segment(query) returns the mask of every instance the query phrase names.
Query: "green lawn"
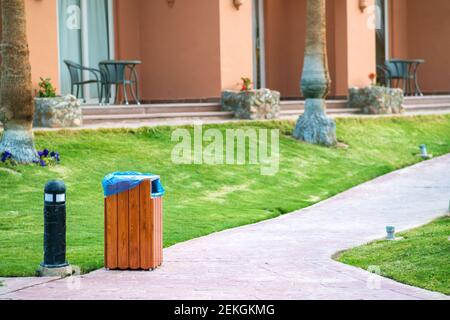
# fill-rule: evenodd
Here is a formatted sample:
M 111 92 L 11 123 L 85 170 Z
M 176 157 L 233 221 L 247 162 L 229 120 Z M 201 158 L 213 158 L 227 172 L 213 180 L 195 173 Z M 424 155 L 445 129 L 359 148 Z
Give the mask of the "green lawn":
M 349 148 L 326 148 L 304 144 L 290 138 L 294 123 L 285 121 L 275 122 L 217 125 L 209 126 L 220 129 L 254 127 L 281 129 L 280 150 L 281 155 L 280 172 L 274 177 L 260 176 L 260 166 L 248 165 L 241 166 L 175 165 L 170 162 L 171 151 L 176 143 L 170 141 L 173 128 L 166 127 L 129 130 L 119 130 L 40 132 L 36 134 L 37 147 L 52 149 L 61 152 L 62 164 L 48 169 L 31 166 L 19 167 L 17 173 L 0 169 L 0 276 L 21 276 L 32 275 L 42 258 L 43 219 L 42 208 L 44 183 L 50 179 L 63 179 L 68 187 L 68 258 L 71 263 L 80 266 L 84 272 L 101 267 L 103 262 L 103 199 L 101 180 L 108 172 L 133 170 L 160 174 L 167 191 L 165 206 L 164 244 L 167 246 L 218 231 L 268 219 L 311 205 L 378 176 L 421 161 L 417 155 L 419 144 L 426 143 L 431 153 L 438 155 L 450 153 L 450 116 L 434 117 L 353 119 L 338 119 L 338 136 Z
M 392 242 L 390 241 L 377 241 L 361 247 L 350 250 L 342 254 L 338 259 L 341 262 L 359 267 L 367 270 L 371 266 L 379 266 L 383 276 L 388 277 L 400 282 L 430 290 L 437 291 L 450 295 L 450 217 L 445 217 L 423 227 L 399 234 L 405 240 Z

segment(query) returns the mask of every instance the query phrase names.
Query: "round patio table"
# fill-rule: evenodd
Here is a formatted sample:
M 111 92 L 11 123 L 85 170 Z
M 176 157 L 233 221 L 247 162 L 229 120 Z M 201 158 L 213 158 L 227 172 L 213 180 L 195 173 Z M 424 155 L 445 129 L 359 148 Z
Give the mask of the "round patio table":
M 139 92 L 139 85 L 136 67 L 143 63 L 138 60 L 104 60 L 99 63 L 99 67 L 103 75 L 103 84 L 106 88 L 106 102 L 108 105 L 111 94 L 111 86 L 115 84 L 116 88 L 114 104 L 118 103 L 119 86 L 122 86 L 123 95 L 126 105 L 129 105 L 127 90 L 128 86 L 130 90 L 133 98 L 138 105 L 140 105 Z
M 386 65 L 390 74 L 390 79 L 396 79 L 398 84 L 401 79 L 403 82 L 403 90 L 405 95 L 424 96 L 419 86 L 418 81 L 418 68 L 426 61 L 422 59 L 391 59 L 386 61 Z

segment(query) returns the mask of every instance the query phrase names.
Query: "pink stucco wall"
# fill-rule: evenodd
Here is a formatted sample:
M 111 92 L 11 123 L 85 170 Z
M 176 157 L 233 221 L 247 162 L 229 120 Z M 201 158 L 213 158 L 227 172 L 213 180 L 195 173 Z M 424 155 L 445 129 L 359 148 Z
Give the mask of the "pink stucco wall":
M 209 0 L 177 0 L 173 8 L 168 7 L 166 1 L 150 1 L 142 0 L 140 10 L 141 32 L 141 54 L 143 61 L 142 74 L 144 90 L 144 99 L 183 99 L 217 97 L 220 90 L 220 53 L 219 30 L 219 17 L 218 2 Z
M 330 96 L 347 96 L 348 86 L 362 86 L 370 84 L 368 77 L 369 73 L 375 72 L 375 31 L 367 28 L 367 21 L 369 17 L 367 13 L 360 13 L 358 0 L 327 0 L 327 32 L 329 67 L 332 83 Z M 266 0 L 265 4 L 266 18 L 266 57 L 267 81 L 268 87 L 281 91 L 283 97 L 300 97 L 300 80 L 303 67 L 304 47 L 306 28 L 306 0 Z M 373 0 L 369 0 L 367 4 L 371 5 Z
M 57 22 L 57 12 L 56 1 L 46 0 L 47 1 L 26 0 L 26 6 L 27 30 L 27 35 L 30 53 L 30 61 L 32 68 L 33 89 L 37 89 L 37 85 L 40 77 L 46 78 L 50 78 L 56 87 L 59 83 L 59 66 Z
M 173 8 L 169 8 L 166 1 L 126 0 L 116 0 L 117 44 L 117 51 L 116 58 L 123 59 L 141 59 L 143 63 L 139 69 L 142 86 L 142 100 L 172 100 L 195 99 L 219 97 L 221 88 L 220 65 L 220 45 L 219 2 L 208 0 L 177 0 Z
M 301 95 L 300 90 L 300 83 L 303 66 L 305 44 L 306 22 L 306 0 L 265 0 L 266 49 L 266 73 L 267 86 L 281 92 L 283 97 L 298 97 Z M 338 66 L 336 62 L 336 40 L 342 33 L 336 32 L 335 23 L 336 19 L 335 8 L 335 0 L 327 0 L 327 29 L 328 61 L 331 79 L 332 81 L 330 95 L 334 96 L 339 95 L 344 95 L 347 93 L 338 91 L 340 73 L 337 72 L 337 68 L 342 65 L 342 61 Z
M 283 97 L 296 97 L 300 95 L 300 80 L 303 63 L 305 35 L 306 0 L 266 0 L 264 9 L 265 13 L 265 36 L 266 58 L 266 79 L 267 87 L 281 92 Z
M 242 77 L 251 77 L 253 72 L 252 17 L 252 6 L 250 1 L 244 3 L 238 12 L 231 1 L 215 0 L 177 0 L 171 9 L 165 1 L 127 0 L 116 0 L 116 59 L 141 59 L 143 63 L 139 68 L 142 95 L 142 99 L 147 101 L 164 100 L 181 100 L 218 98 L 223 89 L 236 89 Z
M 220 35 L 221 85 L 222 90 L 229 89 L 240 89 L 241 81 L 242 77 L 253 78 L 253 40 L 252 1 L 244 1 L 238 12 L 231 1 L 226 1 L 220 0 Z
M 369 75 L 376 72 L 376 42 L 375 19 L 375 11 L 368 8 L 374 4 L 375 0 L 367 0 L 368 10 L 361 12 L 359 5 L 359 0 L 347 0 L 347 10 L 346 14 L 347 28 L 347 41 L 346 45 L 347 51 L 347 55 L 346 59 L 348 66 L 347 72 L 348 76 L 347 83 L 349 87 L 353 86 L 362 87 L 370 85 L 371 81 Z
M 394 58 L 425 59 L 426 63 L 419 69 L 419 82 L 424 93 L 450 93 L 450 64 L 447 63 L 450 50 L 450 41 L 447 40 L 450 32 L 450 1 L 446 0 L 391 0 L 391 56 Z
M 222 89 L 236 88 L 242 76 L 251 77 L 253 73 L 252 10 L 250 1 L 246 1 L 238 12 L 229 0 L 176 0 L 173 8 L 169 8 L 166 1 L 132 0 L 115 0 L 116 59 L 141 59 L 143 63 L 139 70 L 143 100 L 172 100 L 218 98 Z M 419 72 L 420 84 L 426 93 L 450 92 L 450 66 L 447 62 L 450 42 L 445 40 L 450 30 L 450 2 L 446 0 L 393 0 L 390 7 L 391 19 L 390 56 L 397 58 L 424 58 L 426 62 Z M 368 83 L 367 75 L 374 70 L 375 56 L 374 33 L 366 27 L 368 15 L 359 11 L 358 0 L 327 0 L 329 66 L 333 82 L 331 95 L 339 96 L 346 95 L 348 87 L 352 85 L 362 86 Z M 285 97 L 296 97 L 300 95 L 299 83 L 302 69 L 304 44 L 306 0 L 265 0 L 266 24 L 266 67 L 268 87 L 280 90 Z M 49 0 L 42 1 L 26 0 L 28 38 L 33 81 L 36 88 L 39 77 L 50 77 L 57 86 L 59 82 L 57 19 L 57 1 Z

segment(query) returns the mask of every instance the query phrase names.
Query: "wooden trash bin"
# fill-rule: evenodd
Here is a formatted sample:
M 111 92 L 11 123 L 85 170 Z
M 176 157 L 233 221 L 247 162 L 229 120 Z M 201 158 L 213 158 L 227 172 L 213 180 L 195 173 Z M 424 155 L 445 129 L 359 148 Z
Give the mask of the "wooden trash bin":
M 163 209 L 161 196 L 157 197 L 152 197 L 152 179 L 144 179 L 139 185 L 129 190 L 113 195 L 105 197 L 105 268 L 112 270 L 152 270 L 162 265 L 163 259 L 163 230 L 162 215 Z

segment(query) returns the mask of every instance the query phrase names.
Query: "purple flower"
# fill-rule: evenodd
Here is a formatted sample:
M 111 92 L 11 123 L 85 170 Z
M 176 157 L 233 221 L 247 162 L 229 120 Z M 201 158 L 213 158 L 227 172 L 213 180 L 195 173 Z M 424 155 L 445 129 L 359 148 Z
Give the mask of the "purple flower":
M 58 152 L 54 151 L 50 151 L 47 149 L 45 149 L 41 151 L 38 151 L 38 153 L 40 160 L 39 159 L 36 163 L 43 167 L 45 167 L 49 165 L 50 164 L 48 163 L 53 164 L 52 159 L 56 161 L 56 162 L 60 162 L 60 155 Z M 49 163 L 47 162 L 50 161 Z
M 1 162 L 3 162 L 3 163 L 7 161 L 7 160 L 12 158 L 12 154 L 8 151 L 4 151 L 1 156 Z
M 50 157 L 51 157 L 57 161 L 58 163 L 60 160 L 60 156 L 58 152 L 51 151 L 53 152 L 50 153 Z

